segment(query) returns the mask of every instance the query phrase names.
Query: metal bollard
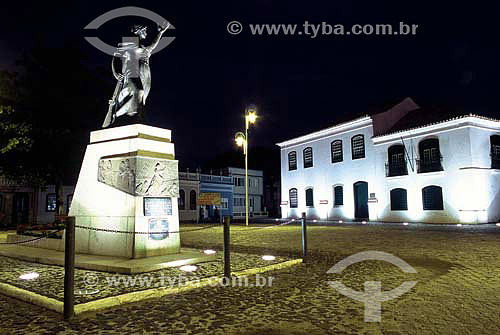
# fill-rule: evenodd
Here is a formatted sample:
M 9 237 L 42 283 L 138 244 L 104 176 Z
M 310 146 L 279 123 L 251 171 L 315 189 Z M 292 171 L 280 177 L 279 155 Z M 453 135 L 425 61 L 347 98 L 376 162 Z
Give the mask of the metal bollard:
M 74 275 L 75 253 L 75 217 L 68 217 L 67 220 L 65 232 L 65 242 L 64 283 L 64 319 L 67 320 L 74 316 Z
M 303 211 L 301 220 L 302 230 L 302 250 L 303 260 L 304 264 L 306 262 L 307 254 L 307 230 L 306 213 L 304 212 Z
M 230 217 L 225 215 L 224 220 L 224 277 L 229 278 L 231 277 L 230 254 Z

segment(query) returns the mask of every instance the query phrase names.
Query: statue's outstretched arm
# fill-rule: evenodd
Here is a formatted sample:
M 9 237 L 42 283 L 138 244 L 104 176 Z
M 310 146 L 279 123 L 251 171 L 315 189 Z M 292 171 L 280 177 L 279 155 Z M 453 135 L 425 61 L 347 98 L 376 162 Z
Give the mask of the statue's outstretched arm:
M 162 35 L 169 29 L 170 25 L 170 22 L 163 26 L 165 27 L 160 26 L 159 28 L 159 32 L 155 39 L 150 46 L 146 47 L 146 50 L 147 48 L 149 52 L 151 52 L 156 48 L 158 44 L 161 39 Z
M 114 76 L 117 80 L 121 80 L 123 78 L 123 74 L 117 71 L 116 68 L 120 66 L 120 64 L 118 63 L 120 60 L 120 58 L 115 54 L 112 60 L 112 65 L 111 63 L 112 71 Z

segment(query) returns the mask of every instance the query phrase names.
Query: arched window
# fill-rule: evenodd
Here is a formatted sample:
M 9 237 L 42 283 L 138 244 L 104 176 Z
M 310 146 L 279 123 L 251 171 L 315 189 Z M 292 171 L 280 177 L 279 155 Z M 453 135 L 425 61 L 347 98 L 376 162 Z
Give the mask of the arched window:
M 423 210 L 443 210 L 443 203 L 442 188 L 438 186 L 432 185 L 426 187 L 422 189 L 422 194 Z
M 296 170 L 297 168 L 297 156 L 296 151 L 291 151 L 288 155 L 288 161 L 289 171 Z
M 342 141 L 340 140 L 336 140 L 331 143 L 331 157 L 332 163 L 341 162 L 343 161 L 343 156 Z
M 289 190 L 289 194 L 290 208 L 297 208 L 298 206 L 298 196 L 297 189 L 295 188 L 293 188 Z
M 352 154 L 352 159 L 358 159 L 365 158 L 365 150 L 364 135 L 359 134 L 361 135 L 356 135 L 351 138 Z
M 190 210 L 196 210 L 197 206 L 196 192 L 195 190 L 191 190 L 190 193 Z
M 334 206 L 339 206 L 343 205 L 343 186 L 339 185 L 334 187 Z
M 313 166 L 313 152 L 312 147 L 308 147 L 303 150 L 303 156 L 304 168 L 314 167 Z
M 185 210 L 185 191 L 182 189 L 180 189 L 179 192 L 178 204 L 179 210 Z
M 305 192 L 306 198 L 306 206 L 310 207 L 314 207 L 313 190 L 312 188 L 307 188 Z
M 491 159 L 492 169 L 500 169 L 500 135 L 493 135 L 490 137 L 491 155 Z
M 57 200 L 56 193 L 48 193 L 46 197 L 46 212 L 55 212 L 57 205 Z
M 401 188 L 397 188 L 390 191 L 391 209 L 392 210 L 408 210 L 407 199 L 407 191 Z
M 407 175 L 407 168 L 405 156 L 405 149 L 404 145 L 398 144 L 389 147 L 388 151 L 388 155 L 387 174 L 388 177 L 395 176 Z
M 441 163 L 441 157 L 439 145 L 439 139 L 435 138 L 431 138 L 423 140 L 419 143 L 419 152 L 418 169 L 418 173 L 422 173 L 438 171 L 442 171 L 443 169 Z

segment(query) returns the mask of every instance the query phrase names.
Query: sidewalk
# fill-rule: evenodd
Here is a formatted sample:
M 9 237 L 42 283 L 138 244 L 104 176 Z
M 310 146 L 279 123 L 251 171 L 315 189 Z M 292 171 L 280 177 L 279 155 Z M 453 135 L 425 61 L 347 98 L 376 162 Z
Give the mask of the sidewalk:
M 204 255 L 201 250 L 182 248 L 180 253 L 167 255 L 136 259 L 131 259 L 118 257 L 81 254 L 76 254 L 75 259 L 75 267 L 83 269 L 118 273 L 129 274 L 141 273 L 153 271 L 169 267 L 175 267 L 183 265 L 211 261 L 215 259 L 216 255 Z M 0 245 L 0 255 L 26 261 L 51 265 L 64 265 L 64 252 L 54 250 L 37 248 L 20 245 L 5 245 Z

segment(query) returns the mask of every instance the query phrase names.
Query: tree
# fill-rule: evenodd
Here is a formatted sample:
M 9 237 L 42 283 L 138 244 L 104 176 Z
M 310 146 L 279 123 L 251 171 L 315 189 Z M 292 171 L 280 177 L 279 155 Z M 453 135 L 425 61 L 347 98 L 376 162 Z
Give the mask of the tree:
M 57 203 L 56 214 L 64 214 L 62 185 L 75 183 L 80 167 L 84 149 L 87 143 L 90 130 L 96 129 L 104 116 L 107 108 L 107 98 L 105 93 L 112 92 L 112 83 L 104 81 L 104 70 L 90 67 L 86 56 L 79 48 L 69 44 L 57 48 L 49 47 L 40 41 L 30 53 L 24 55 L 18 63 L 21 69 L 19 74 L 5 73 L 0 78 L 0 90 L 3 86 L 10 104 L 3 107 L 0 117 L 0 135 L 7 134 L 0 143 L 5 152 L 0 152 L 0 172 L 11 178 L 28 182 L 34 187 L 42 187 L 48 184 L 56 184 Z

